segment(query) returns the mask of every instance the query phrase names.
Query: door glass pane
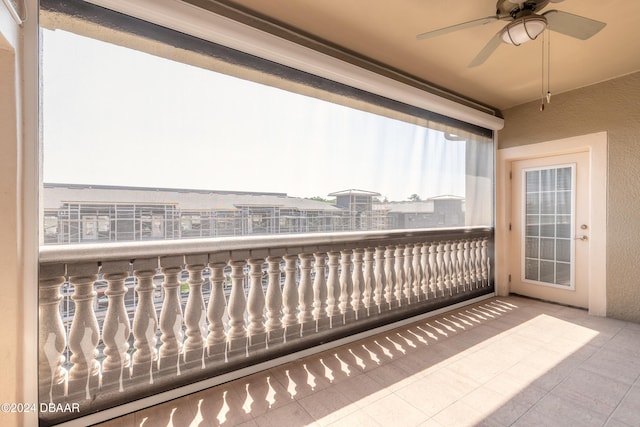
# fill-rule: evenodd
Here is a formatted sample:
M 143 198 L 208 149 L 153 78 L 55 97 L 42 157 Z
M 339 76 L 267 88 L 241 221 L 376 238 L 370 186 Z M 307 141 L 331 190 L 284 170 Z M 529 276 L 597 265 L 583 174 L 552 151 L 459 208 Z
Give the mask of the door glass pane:
M 540 277 L 539 281 L 547 283 L 555 283 L 554 277 L 554 273 L 555 263 L 548 261 L 540 261 Z
M 570 276 L 571 268 L 570 270 L 571 265 L 568 263 L 556 263 L 556 284 L 560 285 L 569 286 L 571 285 L 571 280 Z
M 526 213 L 529 214 L 536 214 L 538 213 L 540 208 L 539 205 L 540 204 L 539 197 L 539 193 L 535 192 L 537 193 L 528 194 L 526 195 L 527 199 L 526 208 Z
M 553 215 L 540 215 L 540 235 L 543 237 L 555 237 L 556 221 L 556 217 Z
M 526 239 L 525 256 L 525 257 L 530 258 L 538 258 L 539 254 L 539 239 L 533 237 L 529 237 Z
M 571 240 L 567 239 L 556 239 L 556 261 L 569 262 L 571 261 Z
M 556 196 L 554 192 L 543 192 L 541 195 L 541 214 L 550 214 L 552 215 L 556 213 Z
M 533 192 L 537 194 L 538 190 L 539 192 L 540 171 L 532 171 L 526 176 L 527 184 L 527 192 Z
M 524 218 L 523 279 L 535 282 L 570 287 L 572 283 L 573 245 L 572 234 L 573 226 L 573 217 L 575 165 L 550 168 L 528 169 L 524 170 L 524 209 Z
M 571 203 L 572 191 L 559 191 L 557 194 L 557 214 L 571 214 Z
M 556 169 L 542 169 L 541 172 L 541 191 L 554 191 L 556 187 L 556 178 L 555 180 L 556 172 L 555 174 Z
M 557 170 L 557 190 L 571 190 L 572 188 L 571 172 L 571 168 L 561 168 Z
M 555 250 L 554 239 L 549 238 L 540 239 L 540 258 L 547 260 L 555 260 Z
M 527 225 L 526 228 L 526 235 L 529 236 L 539 236 L 539 225 Z
M 572 223 L 570 215 L 557 215 L 556 218 L 556 236 L 560 238 L 571 238 L 571 223 Z
M 539 261 L 536 259 L 531 259 L 527 258 L 525 261 L 525 279 L 529 280 L 538 281 L 539 279 Z

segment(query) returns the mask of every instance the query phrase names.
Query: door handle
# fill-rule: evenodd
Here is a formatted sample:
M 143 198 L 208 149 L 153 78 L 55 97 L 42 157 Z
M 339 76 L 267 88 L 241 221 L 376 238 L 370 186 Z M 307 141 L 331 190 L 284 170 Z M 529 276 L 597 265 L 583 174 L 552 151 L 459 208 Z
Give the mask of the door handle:
M 577 236 L 576 235 L 575 240 L 579 240 L 584 241 L 588 240 L 588 236 L 586 235 L 579 235 L 581 236 Z

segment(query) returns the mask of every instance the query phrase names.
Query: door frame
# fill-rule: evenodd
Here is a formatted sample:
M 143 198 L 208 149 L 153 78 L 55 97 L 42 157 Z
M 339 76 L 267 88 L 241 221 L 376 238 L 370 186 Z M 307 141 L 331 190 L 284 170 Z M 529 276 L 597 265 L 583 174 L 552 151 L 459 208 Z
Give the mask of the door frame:
M 589 314 L 606 317 L 606 265 L 607 167 L 607 145 L 608 139 L 606 131 L 591 134 L 496 150 L 496 262 L 495 271 L 496 291 L 498 295 L 505 296 L 509 294 L 509 266 L 511 209 L 512 182 L 510 178 L 511 166 L 514 161 L 582 152 L 588 152 L 590 172 L 589 193 L 589 222 L 590 226 L 589 247 L 589 259 L 597 262 L 590 262 L 588 267 L 589 287 Z

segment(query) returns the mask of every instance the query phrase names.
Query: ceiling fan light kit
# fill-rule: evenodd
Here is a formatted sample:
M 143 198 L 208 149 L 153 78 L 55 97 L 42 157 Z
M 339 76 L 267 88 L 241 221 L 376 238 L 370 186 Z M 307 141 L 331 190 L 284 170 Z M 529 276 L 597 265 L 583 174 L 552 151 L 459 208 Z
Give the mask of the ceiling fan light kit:
M 547 27 L 547 21 L 545 17 L 536 15 L 531 15 L 527 16 L 523 16 L 508 24 L 503 30 L 501 36 L 503 42 L 513 45 L 518 46 L 528 41 L 536 39 Z

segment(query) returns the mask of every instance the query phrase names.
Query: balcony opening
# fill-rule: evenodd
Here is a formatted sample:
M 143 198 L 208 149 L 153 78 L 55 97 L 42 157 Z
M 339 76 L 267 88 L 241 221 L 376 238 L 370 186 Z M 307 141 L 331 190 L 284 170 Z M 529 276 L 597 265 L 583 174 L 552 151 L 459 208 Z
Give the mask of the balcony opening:
M 335 341 L 450 305 L 488 296 L 493 292 L 493 136 L 491 131 L 157 25 L 79 1 L 42 0 L 42 141 L 43 151 L 40 266 L 40 401 L 79 404 L 80 416 L 174 390 Z M 78 417 L 77 413 L 42 413 L 44 425 Z

